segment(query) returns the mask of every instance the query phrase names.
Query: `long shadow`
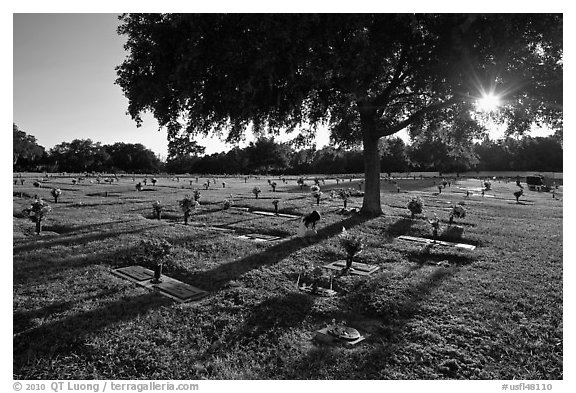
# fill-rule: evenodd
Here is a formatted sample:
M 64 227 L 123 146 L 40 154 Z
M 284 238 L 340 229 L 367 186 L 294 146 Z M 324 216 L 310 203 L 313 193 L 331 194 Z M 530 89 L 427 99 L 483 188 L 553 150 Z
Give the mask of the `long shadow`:
M 43 240 L 41 236 L 25 244 L 13 247 L 13 254 L 16 255 L 22 252 L 46 248 L 58 245 L 85 244 L 91 242 L 102 240 L 126 234 L 130 234 L 148 231 L 164 225 L 152 225 L 140 228 L 121 230 L 102 232 L 90 234 L 85 234 L 81 236 L 75 236 L 52 238 L 46 241 L 37 241 L 39 240 Z
M 332 237 L 338 234 L 342 231 L 342 227 L 351 228 L 371 219 L 370 217 L 358 216 L 353 216 L 318 230 L 318 235 L 307 244 L 300 238 L 296 238 L 284 241 L 270 247 L 260 253 L 250 255 L 244 258 L 238 260 L 223 264 L 212 270 L 192 273 L 186 271 L 178 272 L 186 278 L 187 282 L 206 290 L 213 291 L 221 289 L 229 282 L 237 278 L 247 272 L 264 265 L 274 265 L 296 251 Z
M 400 344 L 396 337 L 400 334 L 410 319 L 417 315 L 420 310 L 419 304 L 430 295 L 435 288 L 439 287 L 444 280 L 457 272 L 459 268 L 437 268 L 427 278 L 408 288 L 401 294 L 390 299 L 390 306 L 375 314 L 367 313 L 363 315 L 353 311 L 361 308 L 362 298 L 360 294 L 345 297 L 340 308 L 344 310 L 351 310 L 339 315 L 337 319 L 349 320 L 368 318 L 380 320 L 380 327 L 368 337 L 367 342 L 372 343 L 372 349 L 368 351 L 363 351 L 361 356 L 354 356 L 354 352 L 348 353 L 337 350 L 333 347 L 317 346 L 309 351 L 297 361 L 291 363 L 292 367 L 283 371 L 283 375 L 287 378 L 302 379 L 315 379 L 319 378 L 338 379 L 375 379 L 390 378 L 390 375 L 384 375 L 389 368 L 397 368 L 395 354 L 399 349 Z M 330 375 L 318 374 L 318 370 L 326 370 L 328 367 L 331 371 Z M 361 321 L 358 325 L 348 324 L 362 331 Z M 365 287 L 363 291 L 369 291 L 371 287 Z M 405 300 L 397 303 L 399 298 Z M 353 363 L 352 368 L 349 363 Z
M 408 233 L 414 224 L 414 220 L 407 218 L 400 218 L 395 222 L 389 225 L 386 230 L 386 234 L 390 237 L 394 237 L 402 235 Z
M 171 304 L 173 301 L 167 298 L 150 292 L 150 294 L 120 299 L 109 303 L 98 309 L 78 313 L 54 322 L 44 324 L 36 328 L 29 329 L 14 337 L 13 342 L 13 355 L 14 375 L 18 378 L 27 379 L 24 370 L 27 364 L 33 363 L 36 358 L 48 359 L 60 356 L 65 356 L 74 352 L 83 352 L 85 339 L 94 333 L 116 323 L 129 320 L 141 314 L 145 314 L 147 310 Z
M 43 229 L 48 231 L 52 231 L 57 233 L 62 234 L 73 232 L 78 232 L 82 231 L 86 229 L 90 229 L 98 227 L 102 227 L 108 225 L 120 224 L 129 222 L 131 220 L 115 220 L 117 221 L 112 221 L 96 223 L 83 225 L 66 225 L 58 224 L 44 225 Z

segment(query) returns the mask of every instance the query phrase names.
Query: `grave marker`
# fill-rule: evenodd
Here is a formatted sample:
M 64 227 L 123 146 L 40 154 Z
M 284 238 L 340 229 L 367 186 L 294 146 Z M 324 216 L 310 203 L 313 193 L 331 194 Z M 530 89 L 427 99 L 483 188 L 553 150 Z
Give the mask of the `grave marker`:
M 470 250 L 475 250 L 476 246 L 463 243 L 456 243 L 444 241 L 434 240 L 426 238 L 415 237 L 411 236 L 402 235 L 397 238 L 398 239 L 407 241 L 411 241 L 420 243 L 431 244 L 446 246 L 460 248 Z
M 349 273 L 353 274 L 366 276 L 371 274 L 375 272 L 380 269 L 378 266 L 372 265 L 356 262 L 352 262 L 352 269 L 349 270 Z M 346 267 L 346 260 L 339 260 L 341 261 L 336 261 L 322 267 L 328 269 L 340 271 Z

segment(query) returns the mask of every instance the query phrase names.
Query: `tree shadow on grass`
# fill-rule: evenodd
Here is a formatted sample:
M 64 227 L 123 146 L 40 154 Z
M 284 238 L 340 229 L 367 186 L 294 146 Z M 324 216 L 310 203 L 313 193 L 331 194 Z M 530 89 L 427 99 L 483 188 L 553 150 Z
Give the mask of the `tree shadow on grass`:
M 410 231 L 415 222 L 413 219 L 407 218 L 402 217 L 395 222 L 390 224 L 386 230 L 386 234 L 390 237 L 394 237 L 404 235 Z
M 14 374 L 17 379 L 27 379 L 26 366 L 34 363 L 35 359 L 49 359 L 68 355 L 75 352 L 84 353 L 85 339 L 89 336 L 111 325 L 132 319 L 137 316 L 146 313 L 147 310 L 171 304 L 173 300 L 153 293 L 143 295 L 119 299 L 106 304 L 99 308 L 84 312 L 80 312 L 53 322 L 49 322 L 23 332 L 13 338 L 13 354 Z M 39 312 L 50 312 L 48 310 Z
M 350 310 L 336 317 L 336 320 L 359 321 L 347 324 L 358 329 L 362 334 L 366 334 L 362 321 L 370 319 L 379 323 L 367 337 L 366 342 L 360 345 L 354 350 L 343 352 L 338 345 L 330 346 L 322 344 L 317 345 L 283 371 L 283 376 L 287 378 L 302 379 L 315 379 L 319 378 L 340 379 L 377 379 L 390 378 L 394 374 L 388 373 L 389 368 L 397 367 L 395 355 L 399 348 L 397 336 L 401 334 L 408 322 L 420 312 L 420 304 L 437 288 L 448 278 L 454 275 L 459 269 L 458 267 L 446 268 L 438 267 L 420 281 L 397 293 L 392 294 L 385 299 L 377 299 L 373 305 L 376 309 L 371 309 L 365 303 L 373 294 L 378 292 L 379 280 L 372 280 L 368 282 L 354 294 L 344 297 L 340 309 L 345 310 Z M 317 372 L 328 369 L 332 370 L 330 375 L 321 374 Z
M 250 271 L 264 265 L 274 265 L 296 251 L 332 237 L 340 233 L 343 226 L 350 228 L 367 221 L 372 218 L 363 216 L 354 216 L 342 221 L 337 222 L 319 230 L 317 236 L 313 239 L 308 240 L 308 245 L 300 238 L 294 238 L 276 244 L 257 254 L 253 254 L 241 259 L 223 264 L 212 270 L 193 273 L 186 271 L 178 272 L 185 276 L 188 282 L 205 290 L 214 291 L 221 289 L 229 282 Z
M 14 255 L 24 252 L 38 249 L 42 249 L 58 245 L 61 246 L 84 244 L 91 242 L 98 241 L 127 234 L 133 234 L 152 230 L 166 224 L 161 224 L 159 225 L 151 225 L 139 228 L 135 228 L 131 227 L 121 230 L 110 231 L 67 236 L 65 237 L 49 238 L 44 241 L 41 236 L 29 241 L 26 243 L 13 247 L 13 251 Z

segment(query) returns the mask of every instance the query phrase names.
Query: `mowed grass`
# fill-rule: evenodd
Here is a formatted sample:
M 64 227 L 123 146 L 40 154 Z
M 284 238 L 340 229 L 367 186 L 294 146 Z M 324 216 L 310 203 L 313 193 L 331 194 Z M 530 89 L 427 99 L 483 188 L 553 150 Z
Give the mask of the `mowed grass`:
M 563 203 L 548 193 L 526 192 L 517 205 L 512 194 L 517 188 L 513 183 L 493 182 L 493 198 L 476 195 L 466 198 L 461 187 L 479 188 L 481 180 L 461 179 L 438 195 L 434 179 L 399 180 L 400 194 L 392 182 L 382 182 L 383 215 L 377 218 L 338 214 L 343 201 L 327 199 L 330 188 L 358 187 L 358 180 L 338 185 L 332 178 L 320 186 L 325 193 L 318 207 L 306 187 L 301 191 L 293 178 L 286 185 L 277 179 L 277 193 L 273 193 L 265 178 L 248 180 L 228 178 L 224 189 L 219 178 L 207 191 L 202 190 L 201 207 L 186 227 L 177 202 L 207 180 L 159 178 L 155 187 L 148 184 L 143 192 L 136 192 L 131 176 L 111 185 L 83 182 L 74 186 L 68 178 L 52 177 L 39 188 L 32 187 L 32 180 L 14 186 L 13 313 L 14 331 L 13 374 L 18 379 L 510 379 L 563 379 L 562 229 Z M 164 238 L 171 242 L 175 248 L 163 273 L 210 292 L 208 297 L 196 303 L 180 304 L 111 274 L 112 268 L 148 263 L 139 244 L 145 238 Z M 381 270 L 369 277 L 345 276 L 334 281 L 338 296 L 330 298 L 314 297 L 296 289 L 297 274 L 345 257 L 336 237 L 344 227 L 365 237 L 366 248 L 355 260 L 379 266 Z M 464 201 L 468 216 L 455 222 L 465 229 L 460 241 L 478 246 L 474 252 L 435 246 L 426 254 L 418 244 L 395 239 L 398 235 L 432 236 L 427 218 L 436 213 L 442 221 L 441 233 L 446 229 L 450 204 Z M 317 239 L 307 245 L 295 236 L 298 220 L 262 216 L 236 209 L 222 210 L 222 201 L 231 195 L 235 206 L 273 212 L 272 198 L 280 198 L 279 211 L 299 215 L 318 209 L 322 215 Z M 344 321 L 367 337 L 364 342 L 353 348 L 319 345 L 312 340 L 314 332 L 334 320 Z M 34 235 L 34 225 L 20 214 L 37 193 L 53 207 L 40 236 Z M 262 243 L 239 239 L 238 235 L 254 232 L 283 236 L 283 241 Z M 405 206 L 411 195 L 424 199 L 424 213 L 412 221 Z M 167 207 L 162 220 L 153 219 L 151 203 L 157 199 Z M 53 204 L 49 188 L 60 187 L 63 193 L 58 204 Z M 350 199 L 348 207 L 361 207 L 362 197 Z M 258 199 L 250 192 L 255 185 L 263 189 Z M 449 268 L 432 264 L 448 260 Z

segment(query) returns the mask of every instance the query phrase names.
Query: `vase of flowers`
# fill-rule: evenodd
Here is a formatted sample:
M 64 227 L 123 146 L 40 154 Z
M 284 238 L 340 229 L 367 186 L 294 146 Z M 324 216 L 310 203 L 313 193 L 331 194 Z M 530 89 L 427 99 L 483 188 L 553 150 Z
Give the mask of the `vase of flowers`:
M 158 219 L 159 221 L 161 218 L 162 213 L 164 209 L 164 208 L 160 202 L 158 201 L 156 201 L 152 203 L 153 213 L 154 217 Z
M 278 215 L 278 209 L 279 199 L 274 199 L 272 202 L 272 203 L 274 206 L 274 210 L 276 215 Z
M 51 207 L 47 204 L 40 198 L 36 198 L 29 208 L 24 209 L 23 213 L 32 221 L 36 223 L 36 234 L 40 235 L 42 228 L 42 223 L 45 219 L 48 214 L 52 211 Z
M 422 213 L 423 205 L 422 199 L 419 197 L 412 197 L 408 203 L 407 206 L 408 209 L 411 213 L 411 219 L 415 219 L 414 218 L 416 214 L 420 214 Z
M 254 187 L 252 191 L 252 192 L 255 196 L 257 200 L 260 193 L 261 193 L 261 189 L 258 187 Z
M 343 227 L 341 234 L 339 236 L 339 240 L 341 245 L 344 249 L 346 253 L 346 265 L 345 270 L 349 270 L 352 268 L 352 264 L 354 256 L 358 254 L 363 248 L 363 238 L 358 235 L 354 235 L 349 232 Z
M 188 220 L 191 214 L 199 205 L 198 201 L 193 199 L 193 198 L 188 195 L 186 195 L 179 203 L 180 207 L 184 214 L 184 221 L 186 226 L 188 224 Z
M 449 224 L 452 225 L 454 217 L 459 218 L 464 218 L 466 214 L 466 213 L 465 209 L 461 206 L 453 206 L 449 216 Z
M 345 189 L 340 189 L 338 192 L 339 197 L 343 200 L 344 206 L 344 211 L 347 207 L 347 203 L 350 196 L 351 195 L 349 191 Z
M 438 235 L 439 226 L 440 222 L 436 214 L 434 214 L 433 218 L 428 220 L 428 221 L 432 227 L 433 240 L 435 241 L 437 239 Z
M 57 188 L 53 188 L 51 191 L 51 195 L 52 195 L 54 199 L 56 204 L 58 203 L 58 199 L 61 194 L 61 190 Z
M 316 200 L 317 205 L 319 205 L 320 199 L 322 195 L 322 191 L 321 193 L 320 188 L 318 185 L 314 185 L 310 188 L 312 195 Z
M 171 252 L 172 246 L 169 242 L 163 239 L 152 239 L 148 240 L 143 240 L 142 244 L 146 257 L 151 259 L 154 266 L 154 278 L 152 279 L 152 283 L 161 283 L 162 268 L 166 258 Z

